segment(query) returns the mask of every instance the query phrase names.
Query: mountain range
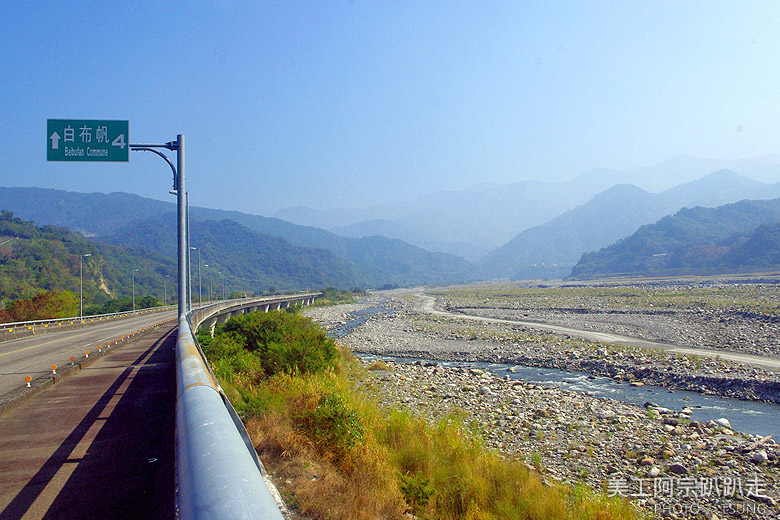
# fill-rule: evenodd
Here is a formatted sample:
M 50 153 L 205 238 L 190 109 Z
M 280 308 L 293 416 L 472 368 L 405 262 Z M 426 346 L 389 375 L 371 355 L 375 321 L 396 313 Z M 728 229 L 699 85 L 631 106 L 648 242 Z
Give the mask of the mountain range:
M 567 276 L 583 253 L 605 247 L 637 230 L 640 226 L 651 223 L 684 207 L 715 206 L 744 199 L 761 199 L 780 197 L 780 183 L 770 185 L 742 176 L 731 170 L 720 170 L 695 181 L 677 186 L 656 194 L 632 185 L 617 185 L 595 196 L 585 204 L 568 211 L 544 224 L 527 229 L 503 246 L 490 253 L 478 263 L 483 275 L 490 278 L 533 279 L 544 278 L 559 278 Z
M 705 159 L 681 156 L 647 167 L 623 169 L 597 169 L 588 171 L 569 181 L 525 181 L 507 184 L 480 184 L 465 190 L 436 192 L 410 201 L 362 208 L 343 208 L 324 210 L 302 207 L 287 208 L 277 211 L 272 216 L 294 223 L 319 227 L 343 236 L 356 237 L 379 235 L 400 239 L 428 250 L 447 252 L 476 262 L 526 229 L 543 224 L 588 201 L 598 194 L 618 184 L 631 184 L 651 193 L 663 192 L 683 183 L 692 182 L 714 171 L 730 169 L 763 183 L 776 182 L 780 177 L 780 155 L 768 155 L 756 158 L 739 160 Z M 674 211 L 690 203 L 684 200 Z
M 273 261 L 283 262 L 282 249 L 296 257 L 303 253 L 310 258 L 304 262 L 310 265 L 320 261 L 319 267 L 306 266 L 325 274 L 314 278 L 308 276 L 302 277 L 292 289 L 327 281 L 345 288 L 356 284 L 368 286 L 456 283 L 476 279 L 478 275 L 476 268 L 463 259 L 443 253 L 433 253 L 397 240 L 383 237 L 347 238 L 316 228 L 297 225 L 277 219 L 229 211 L 192 207 L 190 211 L 192 233 L 191 246 L 200 247 L 200 241 L 220 232 L 203 228 L 204 237 L 199 236 L 200 222 L 216 222 L 224 228 L 224 236 L 239 237 L 241 233 L 279 253 Z M 79 193 L 37 188 L 0 188 L 0 208 L 12 211 L 18 216 L 42 224 L 51 224 L 76 230 L 85 235 L 129 246 L 143 247 L 152 252 L 175 256 L 175 234 L 166 226 L 175 224 L 176 205 L 124 193 Z M 228 244 L 214 240 L 221 248 L 218 256 L 204 259 L 231 272 L 225 258 L 232 258 L 235 251 L 248 247 L 246 243 L 235 242 Z M 255 269 L 251 272 L 257 286 L 268 282 L 262 273 Z M 276 285 L 293 279 L 291 275 L 280 279 Z M 274 270 L 269 266 L 264 266 L 266 275 Z M 270 260 L 267 255 L 257 261 Z M 161 229 L 167 229 L 164 236 L 160 235 Z M 167 221 L 162 215 L 170 215 Z M 239 269 L 234 261 L 233 269 Z
M 192 245 L 200 250 L 204 263 L 254 290 L 275 285 L 293 289 L 321 285 L 377 287 L 389 285 L 440 284 L 495 278 L 550 278 L 567 276 L 583 254 L 603 248 L 684 207 L 715 206 L 743 199 L 780 198 L 780 184 L 767 184 L 726 169 L 654 193 L 638 185 L 614 181 L 657 174 L 657 179 L 645 179 L 644 186 L 671 184 L 673 175 L 686 180 L 694 172 L 714 163 L 687 158 L 679 158 L 650 168 L 627 170 L 594 170 L 566 182 L 524 181 L 507 185 L 481 184 L 468 190 L 433 193 L 409 203 L 389 204 L 368 209 L 321 212 L 302 207 L 277 214 L 297 221 L 314 220 L 345 235 L 272 217 L 199 207 L 190 208 Z M 0 209 L 10 210 L 23 219 L 70 228 L 97 240 L 145 250 L 171 258 L 175 257 L 174 225 L 176 204 L 123 193 L 79 193 L 37 188 L 0 188 Z M 735 163 L 765 178 L 780 178 L 780 161 L 773 157 Z M 442 253 L 447 249 L 459 254 Z M 392 217 L 364 219 L 373 216 Z

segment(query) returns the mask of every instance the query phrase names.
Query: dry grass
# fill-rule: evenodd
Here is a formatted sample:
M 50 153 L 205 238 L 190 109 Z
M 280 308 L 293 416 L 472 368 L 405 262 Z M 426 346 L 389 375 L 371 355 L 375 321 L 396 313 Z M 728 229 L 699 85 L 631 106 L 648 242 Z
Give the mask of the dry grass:
M 581 518 L 618 519 L 637 518 L 636 512 L 625 502 L 605 498 L 584 490 L 561 485 L 544 485 L 537 474 L 519 461 L 508 460 L 487 449 L 454 416 L 432 426 L 424 420 L 398 410 L 381 410 L 376 403 L 353 391 L 347 373 L 334 371 L 327 374 L 303 377 L 278 376 L 268 381 L 264 391 L 278 395 L 267 400 L 282 405 L 252 416 L 246 424 L 263 461 L 279 483 L 287 500 L 303 514 L 313 518 L 388 519 L 410 518 L 409 512 L 422 519 L 577 519 Z M 315 409 L 318 396 L 331 393 L 343 396 L 346 406 L 357 413 L 364 431 L 361 443 L 346 451 L 325 444 L 303 431 L 297 418 Z
M 378 359 L 372 362 L 367 368 L 367 370 L 372 371 L 392 371 L 389 365 L 385 361 Z

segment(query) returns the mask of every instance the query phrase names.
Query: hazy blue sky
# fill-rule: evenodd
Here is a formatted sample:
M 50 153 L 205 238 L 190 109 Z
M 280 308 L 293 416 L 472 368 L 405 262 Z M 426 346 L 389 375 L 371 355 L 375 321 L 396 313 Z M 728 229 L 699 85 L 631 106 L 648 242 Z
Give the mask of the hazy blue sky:
M 49 187 L 79 191 L 125 191 L 170 201 L 170 171 L 162 161 L 148 153 L 133 153 L 129 164 L 47 163 L 45 159 L 46 118 L 129 119 L 132 142 L 166 142 L 183 132 L 187 140 L 187 186 L 192 204 L 266 214 L 281 207 L 302 204 L 318 207 L 355 206 L 405 199 L 440 189 L 462 189 L 481 182 L 506 183 L 528 178 L 562 180 L 596 167 L 621 168 L 653 164 L 680 154 L 709 158 L 745 158 L 780 151 L 780 2 L 722 1 L 514 2 L 375 2 L 316 1 L 312 2 L 151 2 L 143 9 L 138 2 L 6 2 L 0 10 L 0 185 Z

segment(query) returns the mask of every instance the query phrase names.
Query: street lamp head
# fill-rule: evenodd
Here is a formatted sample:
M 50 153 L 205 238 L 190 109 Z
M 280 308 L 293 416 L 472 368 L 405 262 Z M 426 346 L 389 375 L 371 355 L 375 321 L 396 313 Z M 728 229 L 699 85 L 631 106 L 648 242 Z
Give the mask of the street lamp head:
M 81 255 L 83 257 L 88 257 L 93 256 L 89 253 Z
M 197 250 L 197 247 L 190 247 L 191 250 Z

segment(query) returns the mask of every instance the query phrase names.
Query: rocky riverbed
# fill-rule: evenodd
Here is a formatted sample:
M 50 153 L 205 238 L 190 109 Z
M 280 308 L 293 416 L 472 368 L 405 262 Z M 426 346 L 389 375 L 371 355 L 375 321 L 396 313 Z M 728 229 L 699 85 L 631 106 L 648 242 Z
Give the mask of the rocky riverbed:
M 354 351 L 387 355 L 428 358 L 453 361 L 481 361 L 556 368 L 571 371 L 583 371 L 624 381 L 662 386 L 673 389 L 690 390 L 707 394 L 780 403 L 780 374 L 754 366 L 694 355 L 682 355 L 650 349 L 612 345 L 572 338 L 565 335 L 555 335 L 520 325 L 480 322 L 452 317 L 433 316 L 420 310 L 419 299 L 408 295 L 366 302 L 367 306 L 384 306 L 397 312 L 370 320 L 349 335 L 346 341 Z M 336 321 L 345 321 L 347 314 L 343 311 Z
M 761 280 L 745 283 L 717 279 L 706 281 L 635 283 L 626 286 L 542 288 L 511 285 L 494 295 L 481 293 L 479 289 L 437 292 L 440 308 L 476 315 L 505 319 L 516 319 L 613 333 L 684 346 L 719 349 L 762 355 L 780 356 L 780 293 L 777 280 Z
M 539 468 L 544 478 L 584 484 L 611 494 L 629 497 L 651 513 L 670 518 L 777 518 L 780 514 L 777 503 L 780 488 L 779 465 L 780 447 L 770 438 L 746 435 L 732 431 L 727 420 L 705 423 L 690 420 L 690 409 L 667 410 L 650 403 L 642 407 L 528 382 L 502 379 L 477 369 L 449 368 L 434 363 L 377 363 L 364 388 L 390 406 L 403 406 L 433 420 L 451 414 L 461 415 L 469 426 L 484 438 L 487 445 Z M 666 374 L 669 386 L 683 383 L 696 386 L 697 377 L 751 382 L 737 385 L 703 384 L 704 390 L 719 393 L 747 393 L 750 388 L 760 393 L 777 380 L 774 373 L 712 359 L 689 358 L 623 348 L 550 335 L 506 325 L 460 322 L 456 319 L 434 317 L 421 313 L 413 296 L 378 294 L 358 305 L 306 310 L 330 330 L 345 329 L 351 311 L 378 306 L 394 310 L 367 320 L 339 340 L 354 351 L 386 356 L 406 356 L 459 361 L 484 361 L 591 369 L 593 373 L 603 371 L 638 385 L 653 374 Z

